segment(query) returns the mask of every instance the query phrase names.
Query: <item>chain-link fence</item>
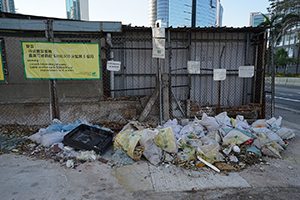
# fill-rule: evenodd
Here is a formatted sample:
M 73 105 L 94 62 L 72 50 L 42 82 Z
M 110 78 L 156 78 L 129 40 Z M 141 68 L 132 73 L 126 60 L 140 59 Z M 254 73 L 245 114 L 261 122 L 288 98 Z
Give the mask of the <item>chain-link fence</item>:
M 264 75 L 265 41 L 264 28 L 243 28 L 239 29 L 227 28 L 166 28 L 166 36 L 165 59 L 157 58 L 152 58 L 152 28 L 123 26 L 122 32 L 115 32 L 108 34 L 102 32 L 96 33 L 72 32 L 54 32 L 53 42 L 62 42 L 100 43 L 101 78 L 97 80 L 35 80 L 25 79 L 22 58 L 21 41 L 48 41 L 44 32 L 0 31 L 6 81 L 0 83 L 0 97 L 1 115 L 0 124 L 49 124 L 53 116 L 52 102 L 53 96 L 57 95 L 57 106 L 60 119 L 64 122 L 71 123 L 77 120 L 85 120 L 90 122 L 111 121 L 120 121 L 125 122 L 130 119 L 158 123 L 171 119 L 200 117 L 204 112 L 210 115 L 215 115 L 223 111 L 227 111 L 231 115 L 243 114 L 247 118 L 255 118 L 264 117 L 265 107 L 264 100 Z M 255 66 L 254 76 L 250 78 L 239 78 L 239 66 L 251 66 Z M 107 62 L 112 60 L 121 62 L 121 71 L 107 71 Z M 226 79 L 221 81 L 214 80 L 214 69 L 226 69 Z M 193 61 L 200 69 L 195 73 L 188 72 L 188 61 Z M 51 90 L 56 87 L 56 94 Z

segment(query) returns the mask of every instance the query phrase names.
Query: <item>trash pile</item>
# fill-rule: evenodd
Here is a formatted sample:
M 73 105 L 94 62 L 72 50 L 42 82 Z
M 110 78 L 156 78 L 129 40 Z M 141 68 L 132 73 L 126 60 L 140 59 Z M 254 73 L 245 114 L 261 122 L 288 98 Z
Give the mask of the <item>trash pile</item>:
M 98 161 L 109 164 L 113 167 L 131 164 L 142 159 L 147 159 L 152 165 L 164 165 L 168 166 L 172 164 L 190 170 L 197 170 L 206 165 L 217 172 L 229 170 L 239 171 L 250 165 L 263 162 L 262 156 L 281 158 L 280 152 L 286 149 L 289 140 L 295 137 L 295 130 L 289 129 L 281 126 L 282 118 L 260 119 L 249 125 L 242 115 L 237 115 L 235 119 L 228 117 L 226 111 L 214 117 L 207 116 L 204 112 L 201 120 L 196 118 L 191 121 L 185 119 L 180 126 L 176 119 L 167 121 L 164 125 L 154 128 L 136 121 L 131 121 L 122 128 L 116 135 L 108 128 L 102 127 L 85 122 L 77 121 L 72 124 L 64 124 L 56 118 L 51 125 L 46 128 L 32 129 L 30 134 L 26 134 L 19 137 L 10 137 L 7 135 L 0 134 L 0 153 L 16 152 L 40 158 L 50 158 L 69 168 L 75 168 L 80 164 L 89 161 Z M 85 136 L 82 131 L 76 135 L 73 136 L 84 143 L 83 147 L 87 145 L 89 141 L 96 147 L 91 139 L 98 137 L 92 137 L 91 132 L 96 128 L 102 137 L 106 136 L 100 131 L 104 131 L 112 135 L 113 141 L 110 141 L 114 148 L 112 155 L 110 160 L 104 159 L 97 151 L 82 148 L 80 149 L 67 145 L 64 141 L 68 134 L 82 126 L 82 124 L 92 127 Z M 36 130 L 35 134 L 31 133 Z
M 114 147 L 119 161 L 113 164 L 117 165 L 124 164 L 130 164 L 135 161 L 137 161 L 144 157 L 153 165 L 164 164 L 168 165 L 173 164 L 189 169 L 197 170 L 200 167 L 207 166 L 218 172 L 221 170 L 233 170 L 237 171 L 242 169 L 249 165 L 263 162 L 262 156 L 281 158 L 280 152 L 284 150 L 288 144 L 287 140 L 292 139 L 295 135 L 295 130 L 281 127 L 282 118 L 273 118 L 268 120 L 260 119 L 249 125 L 243 116 L 239 115 L 234 119 L 228 117 L 226 111 L 214 117 L 207 116 L 204 112 L 201 120 L 196 118 L 183 126 L 178 123 L 176 119 L 167 121 L 162 127 L 158 127 L 154 129 L 148 128 L 144 128 L 138 121 L 132 121 L 125 126 L 114 138 Z M 120 157 L 124 158 L 123 164 Z
M 77 151 L 73 148 L 63 144 L 64 137 L 71 131 L 82 125 L 87 125 L 91 127 L 94 127 L 100 130 L 110 131 L 112 132 L 109 128 L 101 127 L 98 125 L 93 125 L 90 123 L 84 121 L 82 122 L 78 120 L 72 124 L 63 124 L 59 119 L 54 119 L 52 124 L 45 128 L 33 128 L 19 129 L 23 126 L 15 125 L 8 128 L 5 126 L 1 127 L 0 138 L 0 154 L 13 152 L 38 158 L 45 159 L 52 159 L 70 168 L 74 168 L 81 163 L 88 161 L 94 161 L 98 159 L 102 162 L 108 162 L 105 160 L 101 159 L 99 155 L 94 151 Z

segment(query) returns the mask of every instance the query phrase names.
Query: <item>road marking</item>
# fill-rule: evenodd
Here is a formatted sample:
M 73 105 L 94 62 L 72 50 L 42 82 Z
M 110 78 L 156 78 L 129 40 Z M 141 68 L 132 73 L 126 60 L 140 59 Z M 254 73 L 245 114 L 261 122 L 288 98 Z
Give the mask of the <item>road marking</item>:
M 282 106 L 275 105 L 275 108 L 277 108 L 290 111 L 300 114 L 300 111 L 298 110 L 293 109 Z
M 296 102 L 300 102 L 300 100 L 292 99 L 288 98 L 280 97 L 275 96 L 275 98 L 283 100 Z

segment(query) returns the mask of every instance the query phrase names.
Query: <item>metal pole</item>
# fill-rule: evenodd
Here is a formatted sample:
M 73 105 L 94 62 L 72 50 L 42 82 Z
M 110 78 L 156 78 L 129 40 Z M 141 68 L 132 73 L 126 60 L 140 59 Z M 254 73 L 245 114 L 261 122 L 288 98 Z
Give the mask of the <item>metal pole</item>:
M 192 18 L 191 27 L 195 27 L 196 25 L 196 10 L 197 0 L 192 0 Z
M 221 113 L 220 103 L 221 99 L 221 81 L 217 81 L 219 82 L 218 85 L 218 112 L 217 110 L 218 114 Z M 221 69 L 221 61 L 225 47 L 226 46 L 223 46 L 220 57 L 219 62 L 219 69 Z
M 161 70 L 160 61 L 159 57 L 157 61 L 158 65 L 158 74 L 159 90 L 159 111 L 160 121 L 160 125 L 162 125 L 162 93 L 161 89 L 162 91 L 162 85 L 161 87 L 162 83 L 161 76 Z
M 244 90 L 243 101 L 243 105 L 246 105 L 247 104 L 247 100 L 248 86 L 248 78 L 244 78 Z M 250 39 L 250 35 L 248 32 L 247 35 L 246 53 L 245 64 L 248 65 L 249 65 L 249 55 Z
M 171 84 L 172 82 L 171 75 L 172 77 L 171 73 L 172 67 L 171 68 L 172 52 L 171 42 L 170 33 L 170 29 L 168 29 L 168 39 L 169 55 L 169 81 L 168 85 L 169 89 L 169 114 L 170 118 L 173 118 L 173 112 L 172 107 L 173 109 L 172 100 L 172 88 Z
M 60 119 L 59 112 L 58 95 L 57 84 L 57 80 L 55 79 L 53 80 L 49 80 L 50 98 L 50 117 L 52 120 L 56 118 L 56 119 Z M 44 21 L 46 26 L 45 32 L 47 40 L 47 41 L 52 42 L 53 42 L 53 20 L 48 19 L 47 21 Z
M 271 70 L 271 81 L 272 79 L 271 84 L 271 116 L 269 117 L 274 117 L 275 115 L 275 73 L 274 56 L 274 49 L 273 44 L 271 44 L 270 49 L 272 57 L 271 63 L 272 61 Z M 274 46 L 276 44 L 276 40 L 273 42 L 275 43 Z
M 193 33 L 189 32 L 188 37 L 188 47 L 187 52 L 188 50 L 187 54 L 188 52 L 188 60 L 191 60 L 191 34 Z M 191 96 L 191 76 L 188 72 L 188 90 L 187 99 L 190 100 Z

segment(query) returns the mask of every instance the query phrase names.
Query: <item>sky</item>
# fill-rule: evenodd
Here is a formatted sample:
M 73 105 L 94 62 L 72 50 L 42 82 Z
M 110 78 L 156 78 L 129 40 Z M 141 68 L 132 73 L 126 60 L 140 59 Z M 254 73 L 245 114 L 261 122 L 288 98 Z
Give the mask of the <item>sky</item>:
M 123 24 L 132 24 L 132 26 L 148 26 L 148 0 L 89 0 L 89 15 L 90 21 L 119 21 Z M 260 12 L 267 13 L 266 9 L 269 5 L 268 0 L 221 0 L 221 3 L 224 9 L 223 18 L 223 26 L 231 27 L 243 27 L 249 25 L 249 18 L 250 12 Z M 66 9 L 65 0 L 14 0 L 16 11 L 21 14 L 34 15 L 61 18 L 66 18 Z

